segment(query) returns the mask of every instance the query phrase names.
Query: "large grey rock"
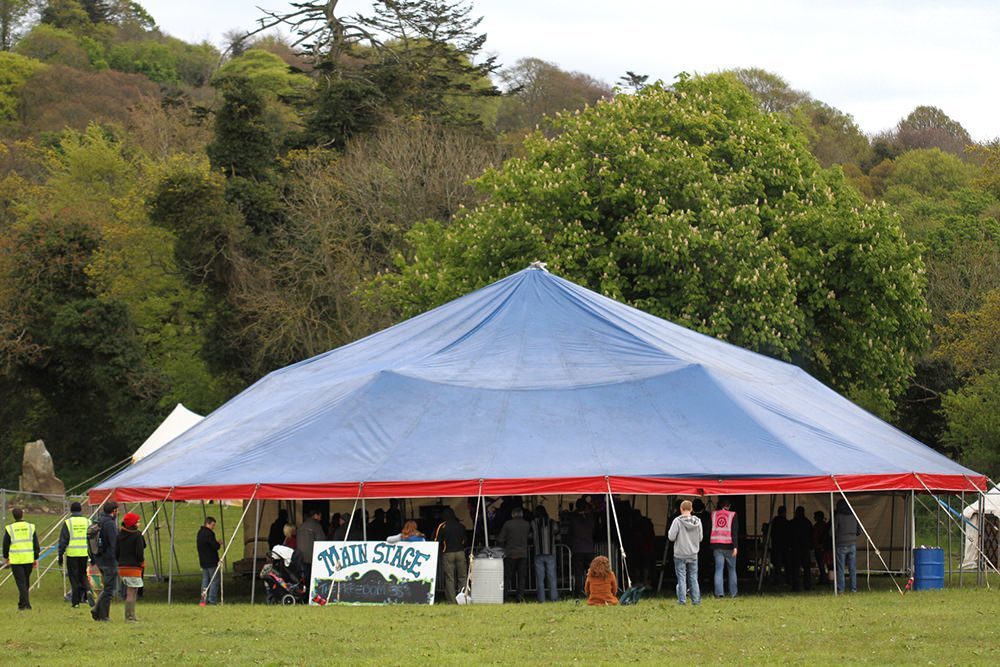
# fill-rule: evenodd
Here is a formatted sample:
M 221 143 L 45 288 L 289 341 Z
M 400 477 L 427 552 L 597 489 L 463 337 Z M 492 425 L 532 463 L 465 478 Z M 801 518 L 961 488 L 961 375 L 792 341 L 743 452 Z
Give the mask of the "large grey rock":
M 55 476 L 53 460 L 42 439 L 25 444 L 22 468 L 22 473 L 19 481 L 20 491 L 39 493 L 65 495 L 65 487 L 63 482 Z

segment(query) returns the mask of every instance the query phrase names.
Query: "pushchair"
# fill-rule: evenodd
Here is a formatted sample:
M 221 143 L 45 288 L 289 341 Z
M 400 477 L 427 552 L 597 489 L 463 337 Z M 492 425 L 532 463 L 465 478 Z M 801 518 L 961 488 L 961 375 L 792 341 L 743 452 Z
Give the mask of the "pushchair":
M 267 603 L 290 605 L 308 602 L 308 582 L 303 581 L 303 572 L 301 555 L 292 548 L 282 545 L 276 545 L 268 554 L 272 562 L 265 565 L 261 570 L 259 576 L 264 582 L 267 593 Z

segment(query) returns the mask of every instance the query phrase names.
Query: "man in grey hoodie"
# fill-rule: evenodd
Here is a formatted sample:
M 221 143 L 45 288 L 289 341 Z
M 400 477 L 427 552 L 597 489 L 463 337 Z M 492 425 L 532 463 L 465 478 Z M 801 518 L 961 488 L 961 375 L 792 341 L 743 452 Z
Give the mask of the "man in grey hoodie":
M 693 605 L 699 605 L 701 599 L 698 578 L 698 556 L 700 543 L 703 539 L 702 524 L 700 519 L 692 514 L 692 502 L 686 499 L 680 506 L 681 514 L 673 520 L 668 532 L 668 539 L 674 543 L 674 554 L 675 570 L 677 578 L 677 596 L 679 605 L 685 605 L 688 596 Z

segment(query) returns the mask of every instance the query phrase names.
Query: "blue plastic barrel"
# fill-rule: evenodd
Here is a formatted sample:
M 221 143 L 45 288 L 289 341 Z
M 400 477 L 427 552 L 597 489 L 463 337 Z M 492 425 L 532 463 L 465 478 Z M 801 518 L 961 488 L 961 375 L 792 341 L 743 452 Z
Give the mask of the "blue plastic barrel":
M 913 549 L 914 573 L 913 590 L 921 590 L 942 589 L 944 585 L 944 557 L 942 547 Z

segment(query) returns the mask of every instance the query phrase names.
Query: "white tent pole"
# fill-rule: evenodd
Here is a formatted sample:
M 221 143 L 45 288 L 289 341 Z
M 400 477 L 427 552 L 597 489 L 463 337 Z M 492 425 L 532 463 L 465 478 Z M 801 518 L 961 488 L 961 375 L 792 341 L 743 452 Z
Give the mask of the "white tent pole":
M 968 528 L 964 527 L 959 533 L 962 538 L 961 556 L 959 566 L 959 587 L 962 588 L 964 584 L 963 582 L 965 555 L 965 548 L 967 541 L 966 537 Z M 960 497 L 961 510 L 964 512 L 965 506 L 965 492 L 963 488 Z
M 833 588 L 834 595 L 838 593 L 837 586 L 837 570 L 837 556 L 835 508 L 834 507 L 834 495 L 832 491 L 830 494 L 830 514 L 831 536 L 831 547 L 833 551 L 832 556 L 832 570 L 834 575 Z
M 863 523 L 851 504 L 836 478 L 834 474 L 831 477 L 837 487 L 840 494 L 848 506 L 866 538 L 885 568 L 900 594 L 904 594 L 902 589 L 896 581 L 890 570 L 888 565 L 882 556 L 880 550 L 871 537 Z
M 253 557 L 251 569 L 251 605 L 253 605 L 255 600 L 255 588 L 257 576 L 256 565 L 258 552 L 259 534 L 259 528 L 261 513 L 261 501 L 257 500 L 254 536 L 254 542 Z
M 168 590 L 168 606 L 172 601 L 172 583 L 174 563 L 175 559 L 174 540 L 176 517 L 176 500 L 172 501 L 172 516 L 171 521 L 167 523 L 170 540 L 170 550 L 168 555 L 169 559 Z
M 220 560 L 215 569 L 211 578 L 202 594 L 202 601 L 206 599 L 208 590 L 210 590 L 216 576 L 220 576 L 220 571 L 230 549 L 249 510 L 251 505 L 255 499 L 261 483 L 257 483 L 253 493 L 246 505 L 238 523 L 231 535 L 229 540 Z M 220 596 L 220 603 L 224 605 L 224 596 Z
M 982 560 L 992 565 L 985 553 L 985 532 L 986 528 L 985 505 L 985 496 L 981 491 L 979 495 L 978 509 L 980 520 L 980 528 L 978 532 L 978 547 Z M 977 585 L 981 585 L 984 581 L 989 589 L 989 583 L 987 573 L 985 567 L 977 567 Z
M 466 581 L 463 587 L 463 591 L 467 596 L 471 589 L 472 568 L 475 560 L 475 540 L 478 527 L 481 503 L 483 499 L 482 492 L 483 480 L 479 479 L 479 484 L 474 521 L 473 535 L 470 550 L 469 565 L 467 569 L 467 576 Z
M 760 562 L 761 563 L 760 570 L 758 574 L 758 593 L 762 592 L 763 581 L 769 562 L 769 551 L 771 543 L 772 529 L 775 500 L 775 494 L 769 494 L 769 513 L 767 525 L 768 526 Z M 755 522 L 759 524 L 759 517 L 757 514 L 757 506 L 755 497 Z
M 947 572 L 948 578 L 948 585 L 950 586 L 952 581 L 953 559 L 952 534 L 952 524 L 947 522 L 946 526 L 948 542 L 948 568 Z M 952 495 L 948 494 L 948 510 L 947 514 L 951 515 L 951 501 Z
M 914 551 L 916 548 L 916 532 L 915 509 L 915 490 L 911 489 L 910 518 L 910 535 L 909 570 L 912 577 L 915 572 L 914 555 Z
M 366 502 L 365 498 L 361 498 L 362 518 L 362 533 L 363 541 L 367 541 L 367 519 Z
M 613 504 L 612 491 L 609 476 L 605 477 L 608 488 L 608 499 L 614 520 L 616 532 L 619 542 L 619 549 L 621 557 L 622 567 L 625 575 L 628 588 L 632 588 L 632 583 L 627 564 L 627 555 L 625 551 L 616 509 Z M 610 551 L 610 543 L 609 548 Z

